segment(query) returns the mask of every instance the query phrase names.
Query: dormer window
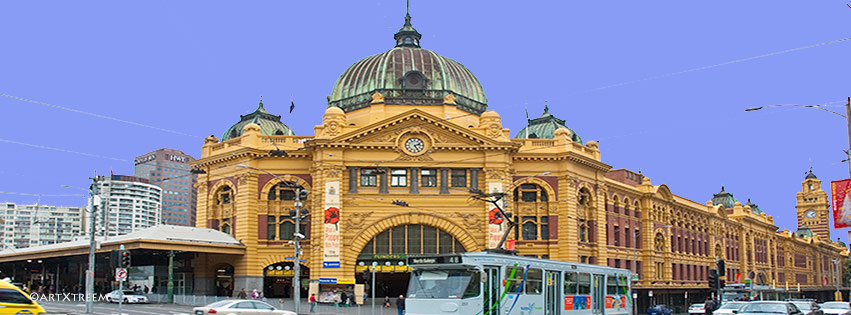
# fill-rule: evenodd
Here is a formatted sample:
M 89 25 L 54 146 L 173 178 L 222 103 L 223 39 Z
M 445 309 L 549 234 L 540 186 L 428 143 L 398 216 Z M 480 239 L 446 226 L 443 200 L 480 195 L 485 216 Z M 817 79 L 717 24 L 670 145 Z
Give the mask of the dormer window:
M 418 71 L 410 71 L 405 74 L 401 81 L 402 81 L 402 85 L 404 89 L 424 89 L 425 87 L 426 79 L 423 74 Z

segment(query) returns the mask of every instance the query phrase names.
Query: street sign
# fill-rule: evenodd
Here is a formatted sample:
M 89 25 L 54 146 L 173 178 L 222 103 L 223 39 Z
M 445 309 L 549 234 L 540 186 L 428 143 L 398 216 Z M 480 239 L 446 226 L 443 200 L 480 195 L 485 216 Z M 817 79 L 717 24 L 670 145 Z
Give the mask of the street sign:
M 127 280 L 127 269 L 125 268 L 116 268 L 115 274 L 116 280 L 117 281 L 122 282 Z

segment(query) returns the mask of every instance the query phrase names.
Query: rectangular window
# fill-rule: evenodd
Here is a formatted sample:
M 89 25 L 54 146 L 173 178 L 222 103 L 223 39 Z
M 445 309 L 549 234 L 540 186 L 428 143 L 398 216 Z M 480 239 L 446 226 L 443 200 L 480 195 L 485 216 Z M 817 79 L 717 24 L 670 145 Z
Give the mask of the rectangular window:
M 527 202 L 535 202 L 537 198 L 537 194 L 536 191 L 523 191 L 521 195 L 522 201 Z
M 607 295 L 615 295 L 618 293 L 617 286 L 616 276 L 612 275 L 608 275 L 606 278 L 607 288 Z
M 575 294 L 577 294 L 578 290 L 577 285 L 577 274 L 573 272 L 566 272 L 565 274 L 564 285 L 564 294 L 570 295 Z
M 376 187 L 377 185 L 377 173 L 378 173 L 376 169 L 362 169 L 361 172 L 361 183 L 360 185 L 364 187 Z
M 276 238 L 276 234 L 277 226 L 275 223 L 275 216 L 268 216 L 267 219 L 267 240 L 275 240 Z
M 437 170 L 433 169 L 423 169 L 425 170 L 421 170 L 421 186 L 424 187 L 437 187 Z
M 540 239 L 543 240 L 549 240 L 549 231 L 548 220 L 548 216 L 544 216 L 540 217 Z
M 527 277 L 526 294 L 533 295 L 540 295 L 542 290 L 543 274 L 542 269 L 529 269 L 527 273 Z
M 579 273 L 577 276 L 578 290 L 578 294 L 581 295 L 591 295 L 591 278 L 590 274 L 586 273 Z
M 454 169 L 452 170 L 451 171 L 451 187 L 466 187 L 467 185 L 466 170 L 464 169 Z
M 393 169 L 391 172 L 391 187 L 406 187 L 407 185 L 407 170 L 403 169 Z
M 613 234 L 614 242 L 614 246 L 620 246 L 620 230 L 619 226 L 614 226 L 614 236 Z
M 505 285 L 507 293 L 521 293 L 521 284 L 523 280 L 524 275 L 524 271 L 522 267 L 507 267 L 505 273 L 505 277 L 506 281 Z
M 538 225 L 537 224 L 537 218 L 533 216 L 524 216 L 522 219 L 523 224 L 522 225 L 522 232 L 523 240 L 537 240 Z
M 625 247 L 629 247 L 633 246 L 631 245 L 632 239 L 629 237 L 631 236 L 629 228 L 625 228 L 624 232 L 625 238 Z
M 405 232 L 405 226 L 400 226 L 398 227 L 392 228 L 392 235 L 391 233 L 392 241 L 392 254 L 401 254 L 405 253 L 405 239 L 406 241 Z

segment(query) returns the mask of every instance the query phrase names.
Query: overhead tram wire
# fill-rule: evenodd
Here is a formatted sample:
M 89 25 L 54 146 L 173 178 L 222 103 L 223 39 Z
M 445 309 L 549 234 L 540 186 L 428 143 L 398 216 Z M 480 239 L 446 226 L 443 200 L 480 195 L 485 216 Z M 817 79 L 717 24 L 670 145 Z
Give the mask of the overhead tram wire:
M 181 132 L 149 125 L 113 117 L 89 112 L 84 111 L 43 102 L 3 93 L 0 93 L 1 96 L 17 100 L 41 105 L 49 107 L 86 115 L 132 125 L 175 134 L 196 138 L 203 138 L 197 136 Z
M 584 94 L 612 88 L 648 81 L 675 76 L 683 74 L 705 70 L 732 64 L 768 57 L 817 47 L 843 42 L 851 40 L 851 36 L 845 38 L 809 45 L 770 53 L 739 59 L 706 66 L 699 67 L 675 72 L 647 77 L 640 79 L 613 84 L 592 89 L 577 92 L 567 93 L 567 96 Z
M 114 160 L 124 162 L 128 162 L 128 160 L 113 157 L 103 156 L 95 154 L 81 152 L 51 147 L 33 144 L 16 141 L 5 139 L 0 138 L 0 142 L 4 142 L 14 144 L 22 145 L 37 148 L 57 151 L 62 152 L 69 153 L 86 156 L 107 159 Z

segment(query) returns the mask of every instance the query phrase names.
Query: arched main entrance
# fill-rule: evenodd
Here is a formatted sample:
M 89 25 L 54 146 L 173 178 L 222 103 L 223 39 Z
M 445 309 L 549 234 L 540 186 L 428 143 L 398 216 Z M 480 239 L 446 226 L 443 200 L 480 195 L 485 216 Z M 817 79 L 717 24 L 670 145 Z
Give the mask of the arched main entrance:
M 279 262 L 266 266 L 263 271 L 264 273 L 264 286 L 263 291 L 265 297 L 273 298 L 289 298 L 293 296 L 293 292 L 294 262 Z M 303 264 L 301 266 L 301 274 L 300 278 L 303 282 L 301 288 L 301 297 L 307 296 L 308 282 L 310 278 L 310 272 L 308 267 Z
M 386 296 L 395 297 L 406 294 L 408 281 L 410 276 L 406 260 L 408 256 L 428 254 L 445 254 L 466 252 L 464 246 L 452 234 L 434 226 L 415 224 L 410 224 L 391 227 L 379 233 L 367 243 L 357 257 L 356 274 L 359 283 L 366 283 L 366 296 L 371 294 L 371 282 L 365 282 L 364 273 L 369 272 L 368 267 L 377 262 L 375 295 L 379 298 Z

